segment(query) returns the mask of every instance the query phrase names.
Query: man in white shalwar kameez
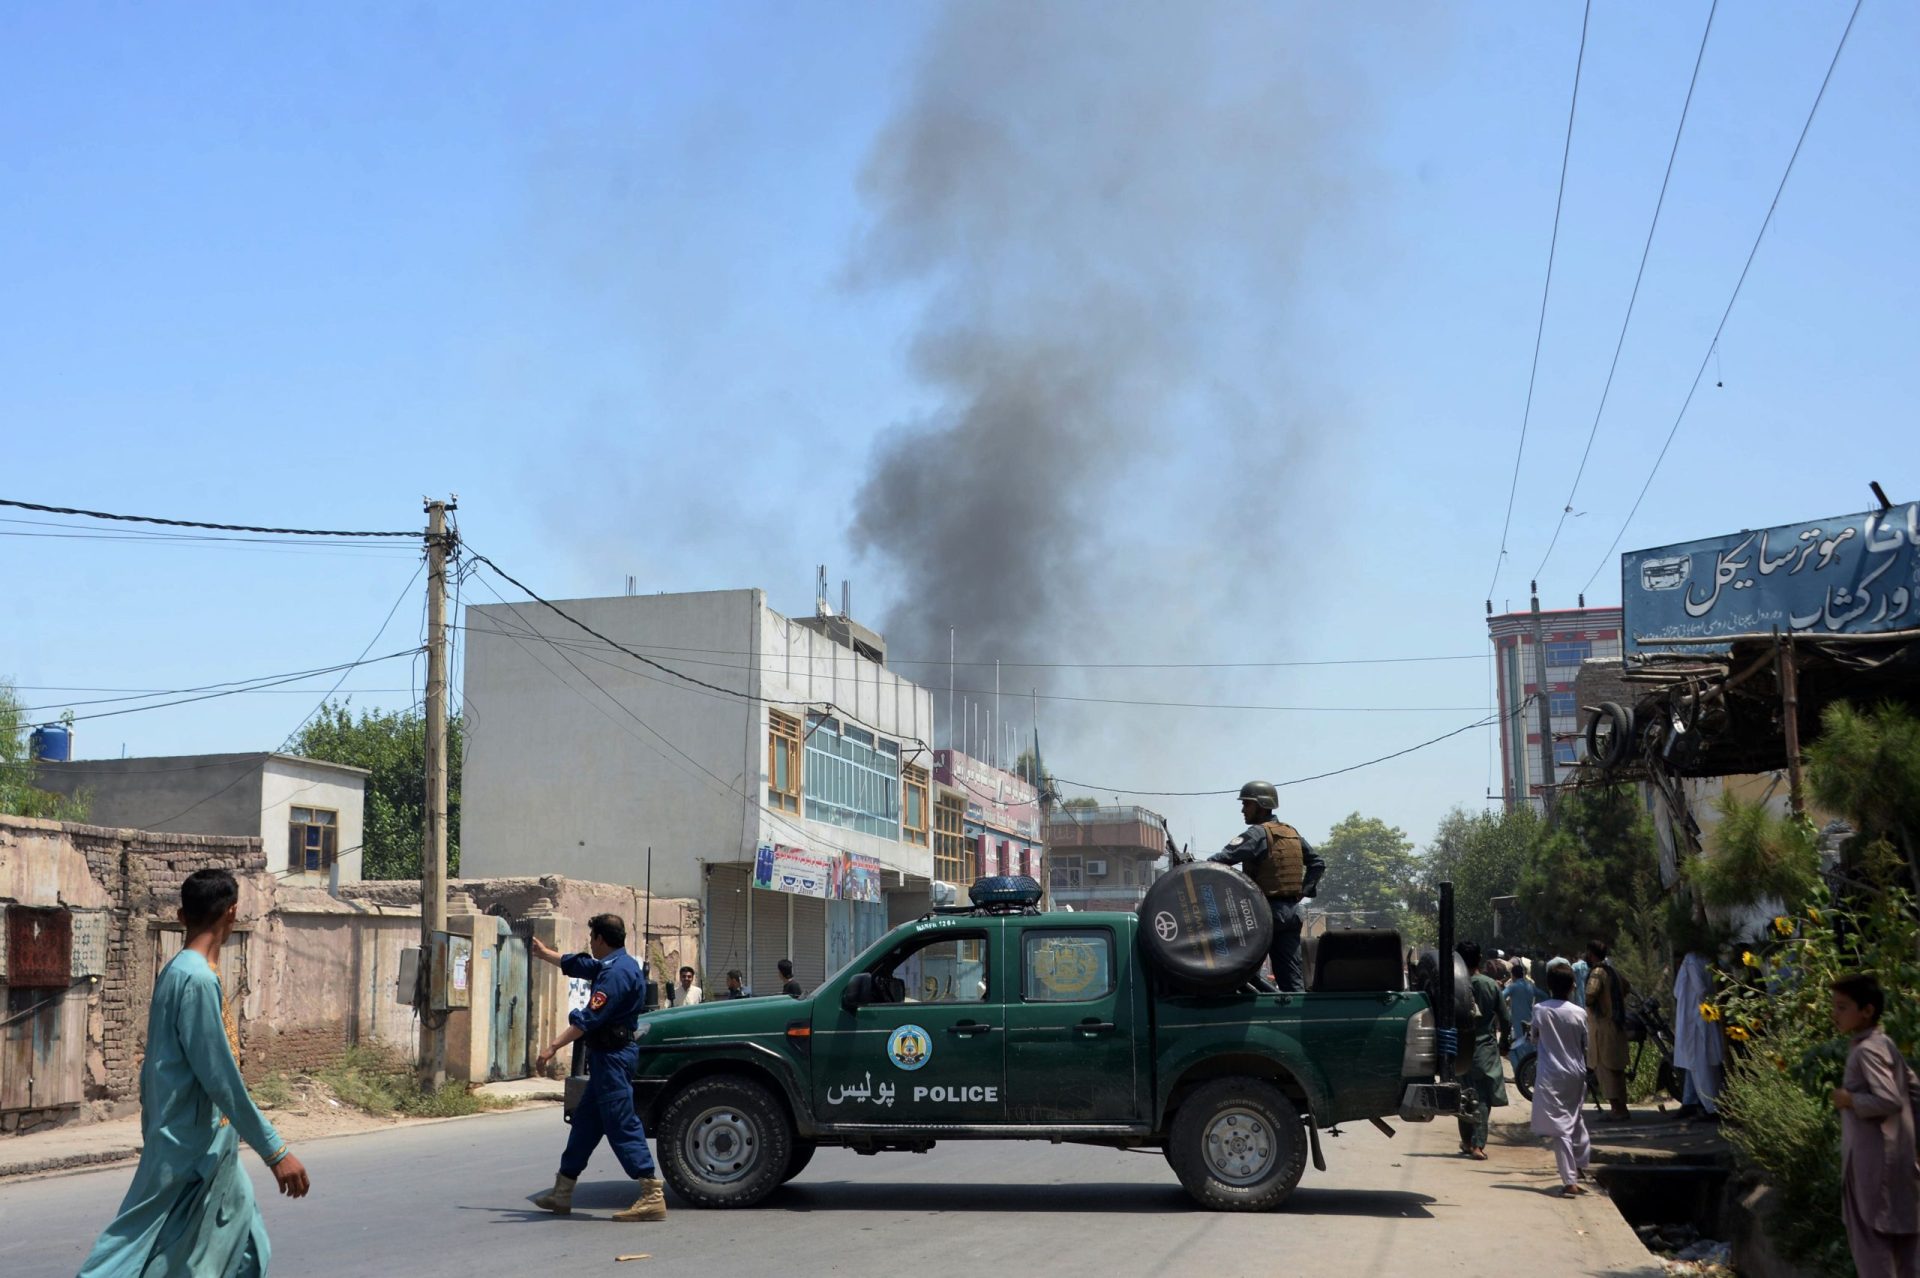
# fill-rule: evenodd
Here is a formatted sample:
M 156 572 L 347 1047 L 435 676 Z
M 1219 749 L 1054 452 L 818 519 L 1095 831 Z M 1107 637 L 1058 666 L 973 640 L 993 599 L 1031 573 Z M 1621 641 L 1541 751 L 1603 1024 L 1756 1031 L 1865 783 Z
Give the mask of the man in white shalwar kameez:
M 1531 1131 L 1549 1137 L 1562 1183 L 1562 1194 L 1569 1197 L 1586 1192 L 1579 1182 L 1590 1157 L 1590 1144 L 1583 1111 L 1587 1082 L 1588 1023 L 1586 1011 L 1569 1000 L 1575 988 L 1574 974 L 1568 967 L 1552 967 L 1547 976 L 1549 999 L 1534 1006 L 1529 1034 L 1537 1046 L 1536 1078 L 1532 1100 Z
M 1710 1000 L 1713 986 L 1706 956 L 1696 950 L 1687 953 L 1676 976 L 1674 988 L 1675 1010 L 1675 1035 L 1674 1064 L 1686 1073 L 1682 1114 L 1690 1118 L 1702 1113 L 1717 1116 L 1717 1097 L 1723 1069 L 1724 1043 L 1718 1023 L 1708 1022 L 1701 1013 L 1701 1006 Z

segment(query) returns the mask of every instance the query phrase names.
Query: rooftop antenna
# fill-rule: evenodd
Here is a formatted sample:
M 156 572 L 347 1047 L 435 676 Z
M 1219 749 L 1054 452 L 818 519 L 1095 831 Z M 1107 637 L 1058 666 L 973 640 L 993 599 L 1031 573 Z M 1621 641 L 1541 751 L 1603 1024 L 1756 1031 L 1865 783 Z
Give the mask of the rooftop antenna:
M 841 597 L 841 616 L 851 618 L 851 605 L 850 580 L 843 578 Z
M 816 617 L 830 617 L 834 614 L 829 598 L 828 574 L 826 564 L 817 565 L 816 584 Z

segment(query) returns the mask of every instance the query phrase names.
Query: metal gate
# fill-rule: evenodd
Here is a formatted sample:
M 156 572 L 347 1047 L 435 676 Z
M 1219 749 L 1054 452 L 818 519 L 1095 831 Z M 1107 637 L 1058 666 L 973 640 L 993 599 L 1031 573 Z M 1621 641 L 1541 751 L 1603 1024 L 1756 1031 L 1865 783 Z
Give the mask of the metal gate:
M 507 930 L 506 922 L 501 920 L 494 967 L 492 1021 L 488 1078 L 493 1081 L 522 1078 L 528 1076 L 530 975 L 528 937 Z

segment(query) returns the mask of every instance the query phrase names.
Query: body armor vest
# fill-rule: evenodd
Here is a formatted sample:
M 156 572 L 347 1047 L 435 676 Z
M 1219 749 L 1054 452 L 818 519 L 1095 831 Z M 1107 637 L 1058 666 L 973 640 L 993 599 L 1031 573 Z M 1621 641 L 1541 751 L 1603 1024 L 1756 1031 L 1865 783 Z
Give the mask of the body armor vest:
M 1268 853 L 1254 862 L 1251 876 L 1266 896 L 1297 902 L 1301 898 L 1304 880 L 1303 842 L 1297 830 L 1283 822 L 1269 821 L 1262 825 L 1268 839 Z

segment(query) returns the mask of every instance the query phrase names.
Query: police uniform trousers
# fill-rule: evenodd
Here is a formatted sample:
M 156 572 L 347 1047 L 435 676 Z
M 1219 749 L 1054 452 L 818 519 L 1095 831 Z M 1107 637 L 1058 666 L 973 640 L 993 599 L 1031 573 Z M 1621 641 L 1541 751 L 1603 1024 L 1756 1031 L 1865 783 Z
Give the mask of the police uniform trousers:
M 1281 991 L 1304 991 L 1304 981 L 1301 955 L 1303 918 L 1301 902 L 1268 897 L 1273 919 L 1273 934 L 1270 946 L 1270 961 L 1275 982 Z
M 559 1170 L 561 1175 L 577 1181 L 604 1136 L 625 1172 L 633 1179 L 652 1178 L 656 1174 L 644 1127 L 633 1105 L 632 1077 L 638 1054 L 637 1043 L 612 1051 L 588 1050 L 589 1078 L 586 1093 L 572 1116 L 571 1130 Z

